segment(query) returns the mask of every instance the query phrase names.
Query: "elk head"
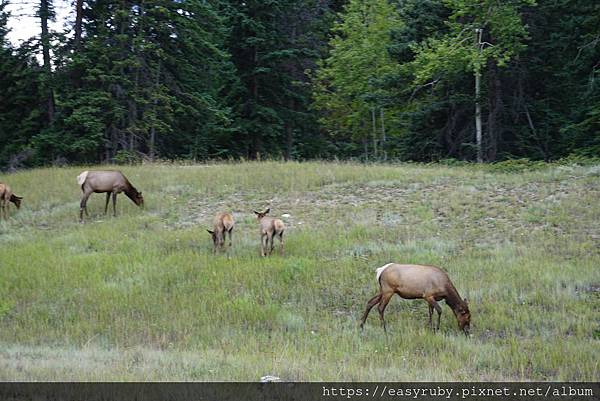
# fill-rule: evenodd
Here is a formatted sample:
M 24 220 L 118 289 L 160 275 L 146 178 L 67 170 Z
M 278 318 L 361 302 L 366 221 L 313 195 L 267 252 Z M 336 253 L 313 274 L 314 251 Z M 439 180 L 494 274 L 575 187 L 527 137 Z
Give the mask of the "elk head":
M 260 220 L 266 216 L 270 211 L 270 208 L 267 208 L 264 212 L 260 212 L 254 211 L 254 212 L 257 216 L 258 220 Z
M 217 248 L 223 248 L 224 244 L 224 235 L 222 231 L 218 231 L 208 230 L 207 228 L 207 232 L 212 236 L 213 243 L 216 249 Z
M 20 197 L 13 194 L 14 195 L 11 195 L 10 201 L 14 203 L 17 208 L 18 209 L 19 209 L 21 205 L 21 201 L 23 198 L 24 197 Z

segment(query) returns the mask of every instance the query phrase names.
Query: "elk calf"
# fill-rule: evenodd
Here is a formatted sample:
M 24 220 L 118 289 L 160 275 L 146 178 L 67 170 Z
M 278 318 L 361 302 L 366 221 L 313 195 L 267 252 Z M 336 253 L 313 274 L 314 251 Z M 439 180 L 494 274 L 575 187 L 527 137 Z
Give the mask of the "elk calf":
M 225 237 L 228 232 L 229 236 L 229 247 L 233 246 L 232 245 L 232 233 L 234 226 L 234 220 L 232 215 L 228 213 L 221 212 L 216 214 L 213 220 L 213 230 L 206 230 L 211 234 L 213 241 L 214 248 L 213 249 L 213 253 L 216 253 L 218 249 L 224 249 Z
M 272 253 L 274 246 L 273 238 L 277 236 L 279 237 L 281 254 L 284 255 L 284 244 L 283 235 L 285 228 L 285 226 L 282 220 L 275 218 L 266 216 L 270 211 L 270 207 L 266 211 L 262 212 L 254 211 L 260 224 L 261 242 L 261 255 L 266 256 Z
M 13 194 L 11 188 L 6 184 L 0 182 L 0 205 L 1 213 L 5 219 L 8 219 L 9 213 L 9 204 L 10 202 L 14 203 L 18 210 L 20 208 L 22 197 L 17 196 Z

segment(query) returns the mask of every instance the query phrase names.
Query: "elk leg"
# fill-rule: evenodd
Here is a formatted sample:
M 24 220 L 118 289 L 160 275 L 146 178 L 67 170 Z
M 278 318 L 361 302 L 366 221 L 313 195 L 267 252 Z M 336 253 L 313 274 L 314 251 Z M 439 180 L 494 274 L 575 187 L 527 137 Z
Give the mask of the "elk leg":
M 83 222 L 83 213 L 85 210 L 86 216 L 90 216 L 89 215 L 87 211 L 87 201 L 91 193 L 85 192 L 84 192 L 81 199 L 80 206 L 80 222 Z
M 232 228 L 228 231 L 229 235 L 229 247 L 233 246 L 232 245 L 232 234 L 233 228 Z
M 261 234 L 261 256 L 266 256 L 266 251 L 265 253 L 266 247 L 266 243 L 268 243 L 268 239 L 266 239 L 266 234 L 262 233 L 264 234 Z
M 440 306 L 437 302 L 433 296 L 430 296 L 425 298 L 429 305 L 430 311 L 430 324 L 431 326 L 431 321 L 432 309 L 435 309 L 438 314 L 438 318 L 436 330 L 439 330 L 440 325 L 440 321 L 442 310 Z
M 387 333 L 386 324 L 384 317 L 384 313 L 387 306 L 390 300 L 394 293 L 389 294 L 382 294 L 382 299 L 380 303 L 379 304 L 378 309 L 380 317 L 383 327 L 385 333 Z
M 279 235 L 280 247 L 280 251 L 281 255 L 285 255 L 284 243 L 283 236 L 283 230 Z
M 108 210 L 109 200 L 110 202 L 110 197 L 111 193 L 109 192 L 107 192 L 106 195 L 105 211 L 104 214 L 106 215 Z
M 376 304 L 380 302 L 381 298 L 381 292 L 370 299 L 367 304 L 365 312 L 363 314 L 360 325 L 360 328 L 363 329 L 364 325 L 365 322 L 371 310 Z
M 269 250 L 269 255 L 272 254 L 274 247 L 274 242 L 275 232 L 273 232 L 268 236 L 269 238 L 270 245 Z
M 117 192 L 113 192 L 112 194 L 113 206 L 113 217 L 116 217 L 116 204 Z
M 434 309 L 432 305 L 431 304 L 427 305 L 429 306 L 429 327 L 431 330 L 433 329 L 432 322 L 433 309 Z

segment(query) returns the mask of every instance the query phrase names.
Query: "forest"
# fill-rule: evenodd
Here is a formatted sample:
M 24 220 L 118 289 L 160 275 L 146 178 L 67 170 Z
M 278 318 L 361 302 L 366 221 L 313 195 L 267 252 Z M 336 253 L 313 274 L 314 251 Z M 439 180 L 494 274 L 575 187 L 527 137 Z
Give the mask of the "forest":
M 35 0 L 35 14 L 39 24 L 39 34 L 17 45 L 8 41 L 10 15 L 7 0 L 0 0 L 0 169 L 9 170 L 45 165 L 105 163 L 135 163 L 146 160 L 170 160 L 349 159 L 367 161 L 431 161 L 450 160 L 490 162 L 521 158 L 548 161 L 569 157 L 595 157 L 600 155 L 600 2 L 583 0 L 72 0 L 72 16 L 61 31 L 51 29 L 49 23 L 56 18 L 52 0 Z

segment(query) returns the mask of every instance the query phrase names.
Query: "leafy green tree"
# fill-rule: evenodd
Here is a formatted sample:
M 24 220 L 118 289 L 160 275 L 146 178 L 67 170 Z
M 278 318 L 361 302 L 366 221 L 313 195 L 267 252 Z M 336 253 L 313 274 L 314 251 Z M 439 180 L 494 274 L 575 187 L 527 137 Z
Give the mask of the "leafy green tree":
M 416 56 L 412 64 L 415 86 L 434 86 L 439 81 L 445 79 L 454 79 L 467 73 L 473 73 L 476 78 L 476 88 L 484 68 L 489 82 L 487 94 L 488 98 L 488 111 L 486 141 L 478 144 L 478 157 L 487 160 L 495 160 L 497 156 L 499 136 L 499 114 L 502 107 L 502 82 L 499 78 L 499 68 L 504 67 L 525 49 L 528 35 L 521 13 L 523 7 L 536 5 L 534 0 L 517 0 L 505 2 L 498 2 L 494 0 L 446 0 L 445 4 L 451 11 L 448 21 L 449 32 L 443 36 L 430 38 L 422 42 L 416 50 Z M 476 92 L 474 102 L 478 104 L 481 100 Z
M 321 122 L 334 136 L 347 138 L 352 141 L 363 141 L 364 155 L 368 157 L 368 138 L 373 132 L 373 155 L 377 157 L 377 138 L 374 134 L 373 125 L 374 109 L 380 107 L 375 100 L 385 97 L 385 91 L 376 83 L 395 71 L 397 64 L 393 62 L 389 52 L 392 32 L 402 26 L 399 16 L 393 5 L 386 0 L 365 1 L 361 0 L 351 0 L 344 10 L 341 21 L 335 25 L 333 31 L 335 35 L 330 42 L 330 54 L 320 65 L 314 80 L 314 90 L 315 108 L 321 112 Z

